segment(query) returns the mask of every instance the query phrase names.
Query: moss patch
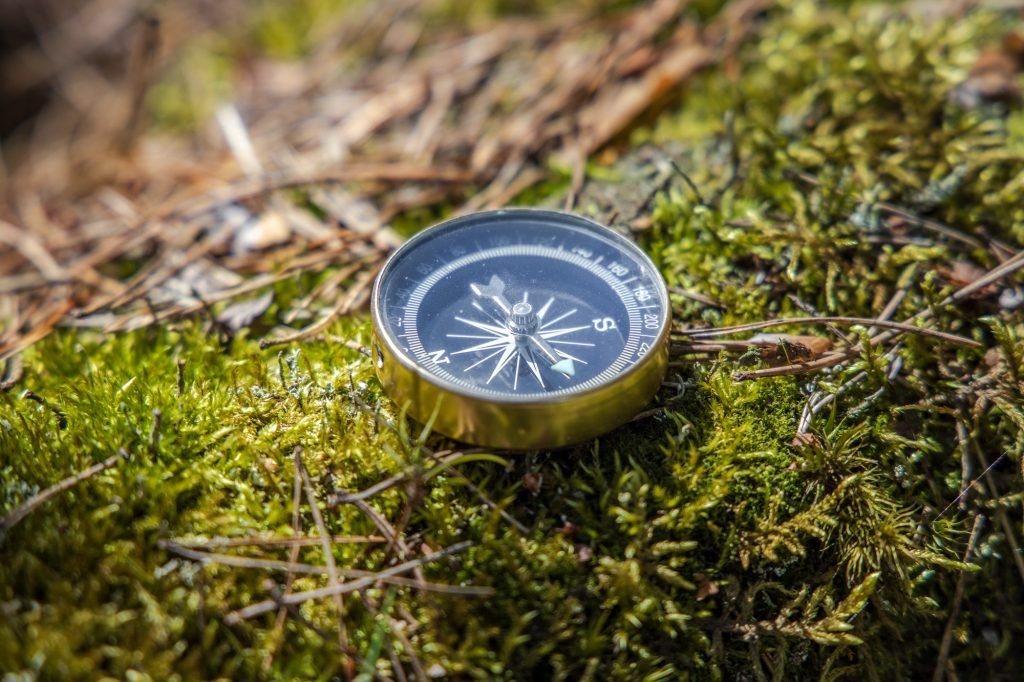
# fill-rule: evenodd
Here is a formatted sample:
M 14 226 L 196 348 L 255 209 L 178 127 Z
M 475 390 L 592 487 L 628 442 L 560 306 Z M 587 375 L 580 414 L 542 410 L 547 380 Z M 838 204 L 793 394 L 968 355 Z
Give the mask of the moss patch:
M 380 393 L 368 359 L 333 339 L 368 340 L 369 322 L 359 317 L 335 323 L 326 338 L 282 351 L 260 351 L 248 332 L 222 343 L 203 319 L 107 338 L 64 330 L 26 353 L 24 385 L 49 405 L 0 393 L 0 512 L 124 447 L 129 459 L 48 502 L 0 539 L 0 669 L 38 679 L 338 678 L 337 615 L 330 600 L 305 602 L 277 634 L 274 613 L 229 626 L 225 614 L 267 597 L 266 571 L 191 562 L 163 549 L 160 540 L 292 533 L 293 449 L 300 445 L 321 501 L 338 489 L 360 490 L 403 471 L 409 482 L 373 497 L 370 504 L 388 520 L 405 519 L 408 541 L 425 552 L 469 540 L 469 550 L 423 568 L 428 581 L 493 588 L 483 599 L 379 584 L 345 599 L 345 624 L 359 673 L 393 676 L 391 655 L 405 667 L 475 679 L 891 679 L 930 676 L 961 575 L 968 592 L 954 630 L 952 666 L 994 678 L 1014 671 L 1024 630 L 1022 580 L 1013 557 L 1020 534 L 1022 316 L 992 294 L 953 307 L 936 305 L 954 286 L 943 272 L 954 260 L 992 266 L 991 237 L 1015 244 L 1023 239 L 1019 110 L 995 103 L 964 106 L 956 95 L 979 51 L 1012 27 L 1003 15 L 979 11 L 954 19 L 927 20 L 873 5 L 839 11 L 811 2 L 786 2 L 733 67 L 714 69 L 689 86 L 680 112 L 667 114 L 631 142 L 677 162 L 701 193 L 678 180 L 656 196 L 642 241 L 673 286 L 712 296 L 721 308 L 674 297 L 675 319 L 686 324 L 726 324 L 805 313 L 876 316 L 899 288 L 905 289 L 895 319 L 932 305 L 937 327 L 967 335 L 997 350 L 965 350 L 908 337 L 889 358 L 871 352 L 828 374 L 736 383 L 727 360 L 677 367 L 658 400 L 668 409 L 573 450 L 465 462 L 431 471 L 424 449 L 450 445 L 420 436 Z M 382 543 L 347 543 L 333 547 L 337 566 L 381 570 L 393 557 Z M 323 506 L 330 533 L 367 537 L 380 531 L 352 505 Z M 955 227 L 973 241 L 951 239 L 883 212 L 883 201 Z M 791 445 L 810 396 L 837 395 L 812 421 L 810 439 Z M 1007 459 L 960 505 L 938 514 L 984 466 L 1005 452 Z M 276 285 L 280 307 L 316 284 L 301 278 Z M 975 515 L 986 516 L 970 566 L 960 563 Z M 604 178 L 628 177 L 629 148 Z M 319 547 L 302 548 L 302 562 L 324 564 Z M 540 195 L 563 190 L 566 177 L 556 172 Z M 319 576 L 300 576 L 295 591 L 323 586 Z M 280 308 L 272 306 L 256 330 L 275 324 Z M 259 557 L 288 560 L 285 548 L 259 552 Z M 303 528 L 316 533 L 308 505 L 302 506 Z M 403 226 L 413 231 L 428 219 L 407 215 Z M 407 623 L 396 632 L 389 614 Z

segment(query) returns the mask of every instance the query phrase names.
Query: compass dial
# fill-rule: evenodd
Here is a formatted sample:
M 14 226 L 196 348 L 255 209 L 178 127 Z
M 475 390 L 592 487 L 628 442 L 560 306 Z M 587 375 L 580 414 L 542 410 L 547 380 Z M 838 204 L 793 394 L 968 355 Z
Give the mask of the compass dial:
M 398 250 L 382 271 L 374 291 L 373 311 L 379 344 L 383 341 L 393 361 L 446 392 L 494 405 L 511 404 L 553 405 L 606 388 L 634 372 L 649 355 L 663 355 L 668 327 L 667 297 L 663 281 L 646 255 L 626 239 L 591 221 L 557 212 L 518 209 L 477 214 L 453 220 L 421 233 Z M 390 373 L 382 365 L 379 369 L 387 387 Z M 411 405 L 414 414 L 432 407 Z M 462 421 L 475 419 L 463 409 Z

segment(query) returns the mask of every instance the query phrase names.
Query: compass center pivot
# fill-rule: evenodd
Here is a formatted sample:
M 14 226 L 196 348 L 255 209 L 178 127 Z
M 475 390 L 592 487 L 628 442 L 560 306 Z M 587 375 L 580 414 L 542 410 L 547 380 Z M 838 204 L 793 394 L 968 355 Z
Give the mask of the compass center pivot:
M 517 302 L 512 306 L 508 321 L 508 329 L 517 335 L 527 335 L 532 334 L 537 330 L 538 324 L 538 317 L 533 311 L 532 306 L 526 302 Z

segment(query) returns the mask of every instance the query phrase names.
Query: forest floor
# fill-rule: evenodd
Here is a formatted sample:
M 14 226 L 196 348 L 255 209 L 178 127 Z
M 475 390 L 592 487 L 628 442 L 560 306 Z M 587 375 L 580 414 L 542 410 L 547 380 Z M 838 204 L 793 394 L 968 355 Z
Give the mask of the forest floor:
M 472 3 L 420 0 L 146 4 L 93 0 L 71 16 L 36 18 L 37 36 L 0 58 L 4 98 L 44 102 L 28 123 L 4 137 L 0 218 L 0 668 L 1 679 L 624 679 L 1015 679 L 1024 665 L 1024 277 L 1024 108 L 1024 7 L 1015 1 L 867 3 L 800 0 Z M 408 420 L 382 393 L 368 356 L 370 286 L 383 260 L 407 236 L 450 215 L 514 204 L 574 210 L 627 234 L 650 254 L 670 285 L 674 320 L 670 374 L 652 406 L 623 428 L 568 450 L 513 453 L 461 447 Z

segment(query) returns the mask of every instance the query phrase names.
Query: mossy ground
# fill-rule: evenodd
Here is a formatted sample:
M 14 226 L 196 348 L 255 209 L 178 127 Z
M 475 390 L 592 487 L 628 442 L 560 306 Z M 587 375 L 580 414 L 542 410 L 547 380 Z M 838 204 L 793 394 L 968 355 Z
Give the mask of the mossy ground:
M 829 374 L 736 383 L 728 360 L 677 367 L 659 399 L 669 409 L 577 448 L 467 463 L 372 498 L 372 505 L 391 520 L 410 508 L 408 535 L 433 550 L 469 539 L 471 549 L 423 569 L 436 582 L 491 587 L 494 595 L 482 598 L 418 592 L 408 587 L 373 588 L 346 600 L 345 624 L 365 677 L 393 675 L 386 651 L 459 679 L 914 679 L 931 676 L 959 579 L 967 589 L 955 627 L 949 665 L 976 678 L 1009 678 L 1022 664 L 1024 589 L 1013 558 L 1021 533 L 1023 317 L 988 296 L 955 307 L 935 305 L 954 287 L 940 273 L 954 259 L 992 266 L 992 254 L 906 226 L 897 240 L 877 205 L 886 200 L 961 229 L 1019 245 L 1024 239 L 1024 111 L 999 103 L 964 107 L 953 94 L 980 52 L 1015 27 L 1005 15 L 980 11 L 945 19 L 906 15 L 871 5 L 842 11 L 810 2 L 786 2 L 734 64 L 713 69 L 689 85 L 678 106 L 623 143 L 624 157 L 603 177 L 629 176 L 630 146 L 675 158 L 702 194 L 679 182 L 656 197 L 651 228 L 638 236 L 672 285 L 713 296 L 724 309 L 674 297 L 675 320 L 725 324 L 800 314 L 796 300 L 822 313 L 874 317 L 900 286 L 908 291 L 894 318 L 935 307 L 935 324 L 998 349 L 994 356 L 909 337 L 900 346 L 901 374 L 890 381 L 885 359 L 870 353 Z M 293 450 L 299 445 L 322 500 L 334 486 L 356 491 L 424 462 L 418 434 L 381 394 L 368 360 L 335 339 L 368 340 L 369 322 L 360 314 L 333 324 L 327 337 L 278 352 L 259 350 L 257 339 L 312 281 L 279 284 L 275 304 L 255 327 L 224 341 L 203 318 L 107 338 L 65 330 L 36 345 L 25 356 L 25 379 L 15 392 L 0 394 L 0 511 L 9 510 L 39 490 L 125 447 L 129 459 L 45 504 L 0 540 L 0 669 L 11 679 L 337 679 L 342 673 L 336 647 L 337 616 L 330 601 L 306 603 L 277 641 L 271 615 L 228 626 L 226 613 L 267 597 L 264 571 L 188 562 L 160 547 L 161 539 L 291 533 Z M 790 444 L 811 391 L 832 391 L 862 370 L 867 374 L 811 424 L 817 441 L 799 449 Z M 963 447 L 973 463 L 1009 456 L 966 501 L 935 517 L 963 489 Z M 340 544 L 333 551 L 339 567 L 383 568 L 387 550 L 375 544 Z M 353 506 L 324 509 L 330 532 L 371 536 L 377 529 Z M 977 514 L 987 517 L 969 568 L 959 563 Z M 388 624 L 391 613 L 406 622 L 407 649 Z M 320 577 L 298 577 L 296 590 L 321 586 Z M 20 397 L 25 388 L 44 398 L 54 410 Z M 319 548 L 308 547 L 301 559 L 323 564 Z M 404 431 L 397 434 L 378 422 L 375 412 Z M 316 533 L 307 505 L 302 525 Z M 969 389 L 989 375 L 984 394 Z

